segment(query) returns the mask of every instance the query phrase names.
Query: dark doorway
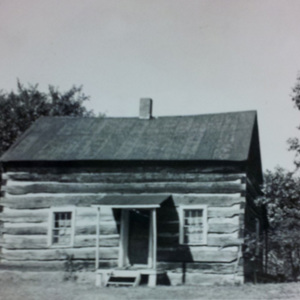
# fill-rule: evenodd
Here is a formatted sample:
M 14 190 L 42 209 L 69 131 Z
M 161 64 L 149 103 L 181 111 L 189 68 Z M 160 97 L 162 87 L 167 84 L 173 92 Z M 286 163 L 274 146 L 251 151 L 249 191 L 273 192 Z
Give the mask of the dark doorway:
M 128 249 L 128 256 L 130 265 L 148 265 L 149 239 L 150 217 L 150 211 L 148 210 L 138 209 L 140 210 L 131 210 L 129 213 L 129 226 Z

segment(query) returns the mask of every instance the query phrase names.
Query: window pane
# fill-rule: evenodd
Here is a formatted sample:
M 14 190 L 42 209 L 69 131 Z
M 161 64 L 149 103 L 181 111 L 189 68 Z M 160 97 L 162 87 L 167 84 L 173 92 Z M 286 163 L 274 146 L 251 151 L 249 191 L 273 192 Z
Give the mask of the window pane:
M 203 209 L 185 209 L 183 212 L 183 216 L 184 220 L 183 225 L 183 242 L 186 244 L 193 244 L 202 243 L 204 239 L 203 232 Z
M 72 213 L 70 212 L 55 212 L 54 215 L 54 221 L 52 233 L 52 243 L 58 245 L 69 245 L 71 242 L 71 233 L 72 233 L 71 229 L 71 225 Z

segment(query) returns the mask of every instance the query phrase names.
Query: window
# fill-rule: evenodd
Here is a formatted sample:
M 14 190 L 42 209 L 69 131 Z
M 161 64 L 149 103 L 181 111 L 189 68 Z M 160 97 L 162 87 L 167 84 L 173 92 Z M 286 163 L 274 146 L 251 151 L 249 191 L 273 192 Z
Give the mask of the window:
M 199 205 L 195 206 L 180 206 L 180 243 L 190 245 L 202 245 L 207 243 L 207 207 L 203 205 Z
M 74 210 L 66 208 L 61 208 L 57 209 L 52 209 L 50 213 L 49 224 L 49 245 L 61 247 L 73 245 L 74 229 Z

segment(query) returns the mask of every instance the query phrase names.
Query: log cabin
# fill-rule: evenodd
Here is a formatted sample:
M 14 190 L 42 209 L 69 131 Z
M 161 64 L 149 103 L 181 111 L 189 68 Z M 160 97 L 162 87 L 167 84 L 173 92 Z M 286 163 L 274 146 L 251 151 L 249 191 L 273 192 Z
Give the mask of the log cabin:
M 41 117 L 29 128 L 1 158 L 2 166 L 1 219 L 4 228 L 0 268 L 25 271 L 64 271 L 67 265 L 80 272 L 95 272 L 97 285 L 135 285 L 146 283 L 151 287 L 161 282 L 173 285 L 182 284 L 233 284 L 251 280 L 259 273 L 263 272 L 263 264 L 253 264 L 244 253 L 245 236 L 256 232 L 258 240 L 262 238 L 266 225 L 264 209 L 256 206 L 254 200 L 261 194 L 262 172 L 257 116 L 256 111 L 251 111 L 185 116 L 152 117 L 152 99 L 144 98 L 140 100 L 140 116 L 135 118 L 116 118 Z

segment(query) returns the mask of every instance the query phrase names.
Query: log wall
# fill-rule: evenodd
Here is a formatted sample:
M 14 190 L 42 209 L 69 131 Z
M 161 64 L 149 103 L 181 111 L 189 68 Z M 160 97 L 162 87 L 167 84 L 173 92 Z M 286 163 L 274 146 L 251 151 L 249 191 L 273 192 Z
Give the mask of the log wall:
M 75 268 L 93 269 L 95 258 L 96 230 L 96 209 L 89 206 L 106 195 L 127 193 L 134 194 L 161 194 L 172 195 L 172 205 L 158 210 L 158 246 L 157 253 L 158 267 L 167 271 L 172 283 L 176 284 L 180 277 L 181 282 L 193 282 L 195 276 L 219 281 L 220 276 L 234 280 L 243 276 L 243 262 L 239 257 L 243 240 L 241 232 L 244 226 L 244 209 L 246 200 L 244 196 L 246 189 L 245 173 L 213 173 L 199 172 L 195 169 L 183 172 L 168 170 L 143 171 L 134 169 L 124 172 L 117 170 L 90 172 L 85 171 L 77 172 L 64 171 L 48 172 L 36 170 L 31 172 L 22 170 L 12 172 L 8 170 L 3 175 L 3 193 L 0 204 L 4 207 L 1 217 L 4 229 L 2 254 L 0 268 L 28 270 L 58 270 L 64 268 L 66 259 L 72 256 Z M 208 227 L 207 246 L 185 246 L 179 244 L 179 205 L 207 204 L 208 208 Z M 120 228 L 120 211 L 108 209 L 101 209 L 100 224 L 100 266 L 112 268 L 117 266 Z M 56 248 L 48 246 L 48 223 L 51 207 L 75 206 L 74 243 L 72 247 Z

